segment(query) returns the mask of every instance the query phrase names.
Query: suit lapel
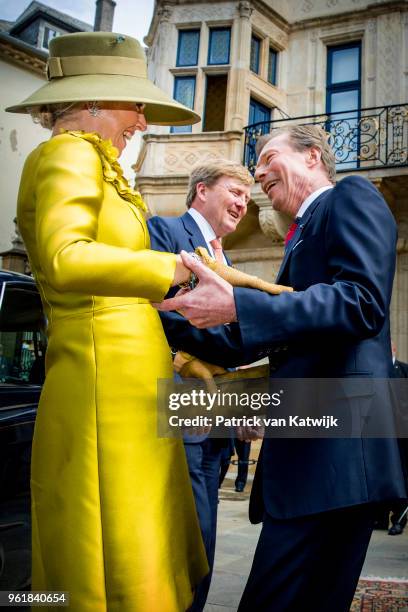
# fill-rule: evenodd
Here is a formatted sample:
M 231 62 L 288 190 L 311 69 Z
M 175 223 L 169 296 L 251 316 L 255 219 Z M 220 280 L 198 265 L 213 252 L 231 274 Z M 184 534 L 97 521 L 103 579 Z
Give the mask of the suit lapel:
M 185 231 L 188 235 L 191 246 L 192 252 L 198 247 L 205 247 L 208 252 L 208 247 L 205 239 L 199 227 L 193 217 L 189 213 L 185 213 L 181 218 Z M 231 262 L 227 256 L 223 250 L 223 252 L 229 266 L 231 266 Z
M 303 233 L 305 228 L 308 224 L 312 218 L 314 212 L 319 204 L 332 190 L 329 190 L 324 192 L 313 201 L 306 211 L 302 218 L 288 247 L 285 251 L 284 257 L 281 264 L 276 280 L 278 284 L 284 273 L 288 263 L 290 259 L 291 254 L 295 247 L 299 242 Z
M 181 218 L 184 228 L 191 246 L 191 250 L 193 251 L 199 246 L 207 248 L 207 245 L 203 235 L 196 222 L 193 218 L 189 213 L 185 213 Z

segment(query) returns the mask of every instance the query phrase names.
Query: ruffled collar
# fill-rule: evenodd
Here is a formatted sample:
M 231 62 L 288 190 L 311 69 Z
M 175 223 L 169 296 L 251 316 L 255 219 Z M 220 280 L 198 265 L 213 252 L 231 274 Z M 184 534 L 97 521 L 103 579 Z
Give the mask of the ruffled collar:
M 65 133 L 81 138 L 91 143 L 95 148 L 101 158 L 104 178 L 108 182 L 114 186 L 120 196 L 141 210 L 146 213 L 148 209 L 139 192 L 132 189 L 127 180 L 123 175 L 123 171 L 117 159 L 119 153 L 117 148 L 113 146 L 111 140 L 104 140 L 96 133 L 86 133 L 82 131 L 66 131 Z

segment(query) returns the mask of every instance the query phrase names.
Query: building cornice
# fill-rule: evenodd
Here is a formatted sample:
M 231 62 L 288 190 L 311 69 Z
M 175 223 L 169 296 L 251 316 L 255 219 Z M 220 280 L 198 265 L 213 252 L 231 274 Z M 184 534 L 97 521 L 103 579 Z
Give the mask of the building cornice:
M 287 33 L 289 33 L 291 26 L 289 22 L 266 3 L 262 0 L 251 0 L 251 3 L 256 10 L 267 17 L 277 26 Z
M 39 49 L 33 47 L 5 33 L 0 33 L 0 56 L 18 65 L 38 74 L 39 74 L 45 78 L 45 71 L 48 53 Z
M 251 5 L 259 12 L 269 19 L 288 34 L 301 30 L 328 26 L 334 24 L 345 23 L 359 19 L 374 18 L 388 13 L 397 12 L 408 12 L 408 3 L 403 0 L 397 0 L 390 2 L 383 2 L 379 4 L 368 4 L 365 8 L 347 11 L 289 22 L 272 8 L 263 0 L 250 0 Z M 152 45 L 155 34 L 161 18 L 161 9 L 166 6 L 171 9 L 184 4 L 207 4 L 209 0 L 156 0 L 154 10 L 153 16 L 148 33 L 144 39 L 145 44 L 149 47 Z M 225 2 L 225 0 L 213 0 L 213 2 Z
M 148 33 L 143 40 L 145 44 L 149 47 L 152 45 L 155 34 L 160 21 L 163 8 L 168 7 L 172 9 L 177 6 L 193 4 L 208 4 L 208 0 L 156 0 L 152 19 Z M 252 7 L 275 23 L 279 27 L 286 32 L 288 32 L 290 28 L 290 24 L 280 15 L 273 9 L 267 5 L 267 3 L 262 0 L 249 0 Z M 226 0 L 213 0 L 213 4 L 220 3 L 225 3 Z
M 379 4 L 369 4 L 366 8 L 347 11 L 343 11 L 339 13 L 300 20 L 293 22 L 290 27 L 290 32 L 308 29 L 323 27 L 334 24 L 338 24 L 370 18 L 371 19 L 386 14 L 396 12 L 404 12 L 408 11 L 408 5 L 406 1 L 398 0 L 394 2 L 386 2 Z

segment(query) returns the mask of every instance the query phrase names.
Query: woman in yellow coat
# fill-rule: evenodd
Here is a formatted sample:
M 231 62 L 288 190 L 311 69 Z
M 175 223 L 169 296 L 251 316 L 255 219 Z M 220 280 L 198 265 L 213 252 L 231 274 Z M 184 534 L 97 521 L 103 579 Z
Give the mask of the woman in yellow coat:
M 47 374 L 38 411 L 33 444 L 32 476 L 33 590 L 68 591 L 71 611 L 86 612 L 180 612 L 191 606 L 193 589 L 208 570 L 196 514 L 181 441 L 156 437 L 156 379 L 172 376 L 172 361 L 159 318 L 150 301 L 161 301 L 171 286 L 187 280 L 189 273 L 176 255 L 151 251 L 144 217 L 145 207 L 140 195 L 128 186 L 116 158 L 136 130 L 146 130 L 146 122 L 181 125 L 197 121 L 196 114 L 167 97 L 147 79 L 143 49 L 134 39 L 109 33 L 79 33 L 52 39 L 48 69 L 49 82 L 24 102 L 7 110 L 35 113 L 52 128 L 52 138 L 30 153 L 24 168 L 18 200 L 18 221 L 48 320 Z

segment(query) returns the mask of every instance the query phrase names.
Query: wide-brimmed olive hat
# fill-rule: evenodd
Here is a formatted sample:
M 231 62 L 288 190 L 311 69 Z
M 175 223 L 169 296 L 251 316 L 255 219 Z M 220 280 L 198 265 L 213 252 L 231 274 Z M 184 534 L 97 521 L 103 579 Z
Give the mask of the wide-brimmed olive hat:
M 172 99 L 148 79 L 145 53 L 139 42 L 132 37 L 108 32 L 82 32 L 56 37 L 50 41 L 50 54 L 47 65 L 48 82 L 21 103 L 6 108 L 8 112 L 26 113 L 45 105 L 64 103 L 95 101 L 114 101 L 142 103 L 146 105 L 145 116 L 148 123 L 159 125 L 188 125 L 199 121 L 200 117 L 190 109 Z

